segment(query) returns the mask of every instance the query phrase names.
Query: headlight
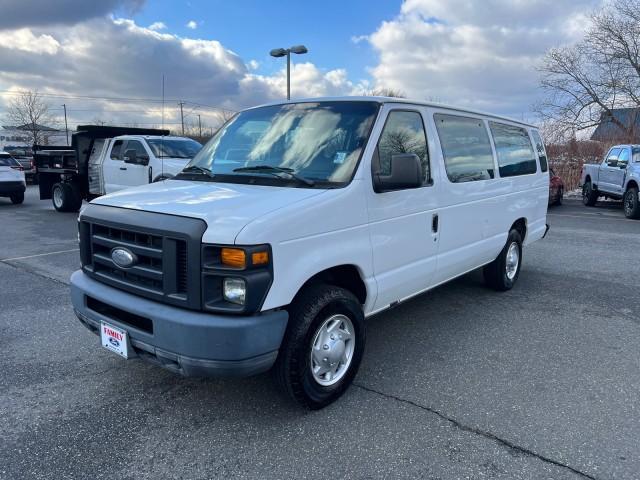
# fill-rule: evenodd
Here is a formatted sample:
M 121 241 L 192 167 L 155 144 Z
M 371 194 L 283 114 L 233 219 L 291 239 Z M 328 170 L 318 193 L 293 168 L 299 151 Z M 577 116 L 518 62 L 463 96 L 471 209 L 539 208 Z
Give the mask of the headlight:
M 240 305 L 245 305 L 246 289 L 246 284 L 245 280 L 237 278 L 224 278 L 223 283 L 223 295 L 224 299 L 228 301 Z
M 251 314 L 259 311 L 266 297 L 273 280 L 273 261 L 271 248 L 268 244 L 247 246 L 203 244 L 201 257 L 202 265 L 202 308 L 206 311 L 241 314 Z

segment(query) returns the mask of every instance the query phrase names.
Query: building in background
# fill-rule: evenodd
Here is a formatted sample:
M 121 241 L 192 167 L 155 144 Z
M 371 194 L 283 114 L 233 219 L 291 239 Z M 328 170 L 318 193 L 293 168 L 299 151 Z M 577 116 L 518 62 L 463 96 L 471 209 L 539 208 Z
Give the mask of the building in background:
M 0 151 L 2 151 L 7 147 L 31 147 L 30 139 L 30 135 L 26 126 L 9 126 L 5 125 L 0 127 Z M 48 145 L 67 145 L 67 140 L 65 131 L 41 125 L 37 125 L 38 130 L 43 132 L 44 143 Z
M 591 140 L 610 143 L 640 143 L 640 108 L 623 108 L 611 110 L 613 115 L 603 114 L 597 127 L 591 136 Z M 625 126 L 623 130 L 616 121 Z

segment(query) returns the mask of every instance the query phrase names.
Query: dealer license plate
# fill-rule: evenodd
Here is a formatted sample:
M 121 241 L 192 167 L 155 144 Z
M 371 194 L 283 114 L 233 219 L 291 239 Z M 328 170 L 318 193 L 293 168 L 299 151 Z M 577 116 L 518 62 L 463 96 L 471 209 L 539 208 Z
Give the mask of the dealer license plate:
M 101 324 L 101 340 L 102 346 L 126 359 L 128 358 L 128 336 L 126 331 L 103 322 Z

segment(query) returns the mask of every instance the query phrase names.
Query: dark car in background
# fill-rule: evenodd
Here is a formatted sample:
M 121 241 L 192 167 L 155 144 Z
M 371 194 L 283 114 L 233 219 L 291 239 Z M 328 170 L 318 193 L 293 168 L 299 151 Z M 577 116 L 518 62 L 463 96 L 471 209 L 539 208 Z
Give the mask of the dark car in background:
M 4 151 L 10 154 L 22 167 L 25 174 L 26 181 L 32 183 L 37 183 L 37 173 L 34 162 L 32 150 L 30 147 L 20 146 L 5 146 Z
M 564 190 L 564 183 L 562 179 L 555 173 L 553 169 L 550 169 L 549 174 L 550 181 L 549 190 L 549 205 L 561 205 L 563 200 Z

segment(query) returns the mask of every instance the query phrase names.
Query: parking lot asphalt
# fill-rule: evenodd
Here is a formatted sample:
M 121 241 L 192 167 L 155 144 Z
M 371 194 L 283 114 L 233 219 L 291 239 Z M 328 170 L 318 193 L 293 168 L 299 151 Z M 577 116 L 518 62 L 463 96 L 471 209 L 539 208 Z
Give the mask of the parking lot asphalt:
M 575 200 L 549 210 L 550 231 L 547 238 L 525 249 L 523 267 L 515 289 L 501 294 L 485 288 L 477 271 L 368 320 L 366 353 L 354 386 L 336 403 L 321 411 L 305 412 L 279 394 L 266 374 L 248 379 L 185 379 L 137 360 L 125 361 L 100 347 L 98 339 L 75 320 L 69 301 L 68 277 L 78 266 L 76 215 L 55 213 L 49 201 L 38 201 L 36 187 L 29 187 L 25 203 L 17 207 L 0 198 L 0 479 L 313 478 L 372 478 L 637 479 L 640 475 L 640 275 L 640 221 L 625 220 L 619 205 L 608 203 L 590 209 Z

